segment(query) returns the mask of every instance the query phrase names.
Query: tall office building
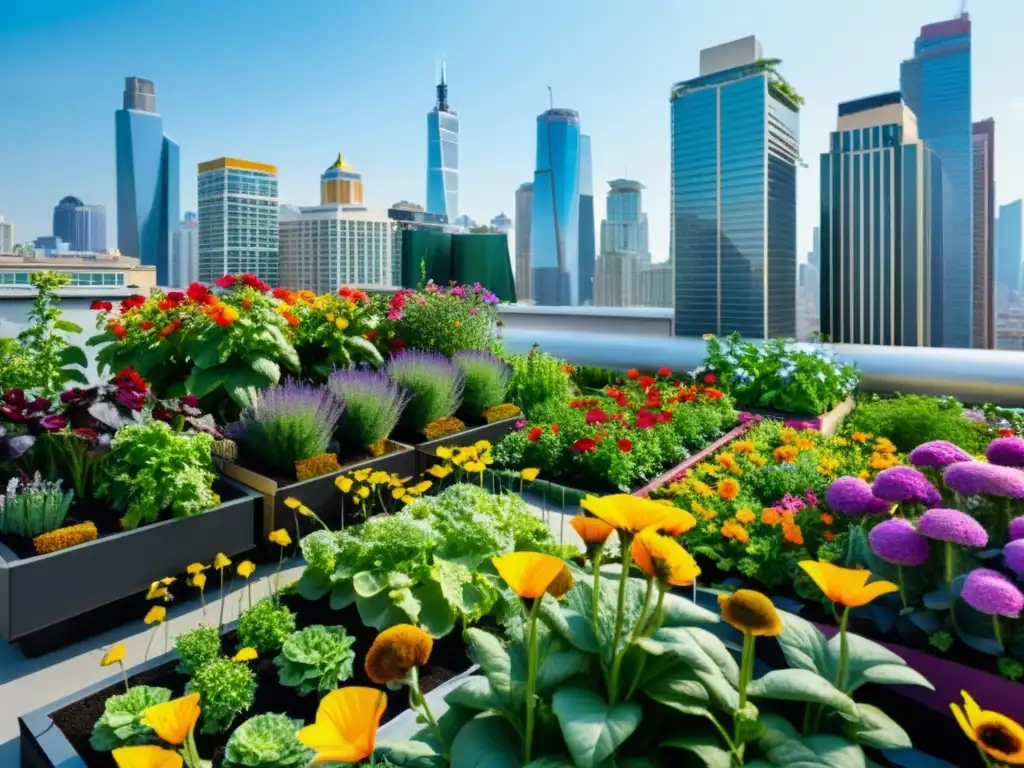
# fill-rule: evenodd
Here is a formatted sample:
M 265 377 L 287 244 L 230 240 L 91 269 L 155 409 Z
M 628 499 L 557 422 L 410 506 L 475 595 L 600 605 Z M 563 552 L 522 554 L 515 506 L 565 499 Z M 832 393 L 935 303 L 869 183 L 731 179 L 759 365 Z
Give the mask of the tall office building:
M 436 105 L 427 116 L 428 145 L 426 211 L 430 213 L 445 215 L 451 223 L 459 214 L 459 196 L 458 153 L 459 123 L 457 113 L 449 108 L 445 65 L 441 66 L 439 81 L 436 87 Z
M 673 266 L 671 260 L 641 265 L 637 281 L 637 293 L 635 305 L 639 307 L 656 308 L 672 308 L 674 300 Z
M 170 278 L 171 234 L 180 217 L 180 189 L 179 146 L 164 134 L 162 118 L 156 111 L 155 87 L 153 81 L 135 77 L 126 77 L 122 108 L 115 113 L 118 249 L 125 255 L 138 258 L 143 266 L 155 266 L 157 285 L 166 286 Z
M 890 345 L 933 346 L 932 329 L 940 322 L 943 309 L 937 300 L 932 277 L 941 264 L 941 234 L 942 181 L 937 158 L 918 137 L 916 118 L 897 91 L 839 104 L 837 128 L 831 135 L 830 151 L 821 155 L 821 330 L 834 342 Z
M 496 230 L 500 233 L 506 234 L 513 230 L 513 220 L 502 212 L 490 220 L 490 227 Z
M 452 219 L 448 219 L 451 223 L 457 226 L 468 229 L 477 227 L 477 222 L 467 214 L 462 214 Z
M 53 235 L 68 243 L 71 251 L 98 253 L 106 251 L 106 227 L 105 208 L 101 205 L 86 205 L 78 197 L 68 196 L 61 199 L 54 209 L 52 231 Z
M 591 148 L 591 140 L 589 136 L 580 134 L 579 165 L 579 236 L 578 240 L 579 254 L 579 304 L 588 305 L 594 303 L 594 284 L 596 255 L 593 178 Z
M 1018 199 L 999 208 L 996 243 L 996 291 L 998 312 L 1003 313 L 1008 309 L 1014 296 L 1022 287 L 1022 262 L 1024 262 L 1024 246 L 1022 246 L 1022 226 L 1024 226 L 1024 201 Z
M 671 249 L 674 260 L 676 335 L 699 336 L 706 333 L 725 334 L 737 331 L 749 338 L 793 337 L 796 332 L 796 165 L 799 159 L 799 98 L 775 70 L 777 60 L 763 59 L 759 42 L 752 36 L 701 51 L 699 77 L 673 85 L 671 96 Z
M 579 213 L 580 129 L 578 112 L 570 109 L 550 109 L 537 117 L 537 146 L 531 224 L 531 280 L 532 296 L 536 304 L 551 306 L 579 306 Z
M 974 282 L 972 189 L 973 185 L 973 152 L 971 106 L 971 24 L 967 13 L 957 18 L 923 26 L 914 46 L 914 58 L 904 61 L 901 68 L 901 90 L 907 105 L 917 117 L 919 137 L 939 158 L 949 188 L 944 196 L 941 294 L 941 329 L 933 328 L 933 346 L 970 347 L 974 341 L 973 318 Z
M 990 118 L 972 124 L 973 160 L 972 201 L 973 257 L 973 300 L 972 319 L 974 348 L 995 349 L 995 231 L 994 226 L 995 210 L 994 157 L 994 120 Z
M 533 196 L 533 182 L 525 182 L 515 192 L 515 212 L 517 225 L 515 229 L 514 260 L 514 269 L 517 298 L 518 302 L 532 301 L 532 274 L 531 251 Z
M 198 164 L 198 209 L 199 281 L 210 282 L 225 274 L 247 272 L 255 274 L 273 286 L 277 286 L 279 278 L 278 227 L 278 186 L 276 165 L 225 157 Z
M 14 236 L 14 222 L 6 220 L 0 215 L 0 253 L 12 253 L 15 245 Z
M 199 280 L 199 255 L 198 222 L 197 213 L 187 211 L 172 239 L 172 277 L 169 287 L 187 287 L 190 283 Z
M 642 209 L 642 191 L 645 187 L 640 182 L 626 179 L 616 179 L 608 182 L 609 188 L 606 199 L 606 218 L 601 222 L 600 241 L 600 252 L 597 261 L 594 289 L 596 306 L 620 307 L 641 306 L 639 283 L 641 269 L 650 263 L 650 254 L 648 250 L 648 227 L 647 216 Z

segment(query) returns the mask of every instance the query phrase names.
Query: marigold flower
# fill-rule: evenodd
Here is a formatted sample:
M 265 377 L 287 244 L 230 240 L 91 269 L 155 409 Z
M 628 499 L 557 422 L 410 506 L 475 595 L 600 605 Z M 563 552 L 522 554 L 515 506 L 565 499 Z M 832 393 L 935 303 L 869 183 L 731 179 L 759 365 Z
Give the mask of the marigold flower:
M 215 557 L 213 564 L 213 567 L 217 570 L 221 570 L 231 565 L 231 560 L 223 553 L 218 553 Z
M 582 507 L 617 530 L 628 533 L 635 534 L 648 527 L 659 527 L 672 519 L 673 510 L 645 497 L 639 497 L 628 494 L 616 494 L 602 497 L 588 497 L 581 502 Z
M 762 509 L 761 516 L 761 522 L 772 527 L 778 524 L 783 520 L 777 508 L 773 507 L 766 507 Z
M 740 487 L 739 482 L 732 478 L 727 478 L 720 481 L 717 486 L 717 491 L 720 497 L 725 500 L 732 500 L 740 493 Z
M 782 524 L 783 538 L 790 543 L 799 546 L 804 543 L 804 539 L 801 527 L 788 519 L 784 519 Z
M 1011 765 L 1024 765 L 1024 728 L 1011 718 L 991 710 L 983 710 L 966 691 L 960 691 L 964 701 L 963 709 L 955 703 L 950 704 L 953 715 L 967 737 L 985 753 L 999 762 Z
M 144 617 L 144 623 L 147 625 L 157 624 L 163 622 L 166 618 L 166 614 L 167 612 L 165 607 L 157 605 L 151 607 Z
M 833 602 L 852 608 L 860 607 L 883 595 L 898 591 L 897 585 L 883 580 L 867 583 L 872 574 L 868 570 L 844 568 L 831 563 L 807 560 L 799 562 L 799 566 L 808 574 L 827 598 Z
M 522 479 L 527 482 L 532 482 L 536 480 L 539 475 L 540 470 L 537 468 L 523 468 L 519 474 Z
M 136 746 L 121 747 L 114 749 L 111 754 L 118 768 L 183 768 L 183 758 L 179 753 L 154 745 L 140 745 Z
M 420 628 L 407 624 L 399 624 L 378 634 L 365 657 L 365 671 L 370 680 L 378 684 L 388 684 L 401 680 L 415 666 L 424 666 L 429 659 L 433 644 L 432 638 Z
M 750 455 L 750 461 L 754 464 L 759 467 L 763 467 L 767 462 L 766 458 L 758 454 Z
M 245 662 L 255 660 L 258 656 L 257 651 L 251 647 L 243 647 L 230 659 L 234 662 Z
M 122 662 L 126 654 L 126 648 L 124 643 L 117 643 L 106 652 L 99 664 L 103 667 L 109 666 L 118 662 Z
M 547 592 L 558 599 L 573 587 L 570 571 L 565 562 L 557 557 L 541 553 L 524 551 L 511 553 L 493 558 L 492 562 L 501 577 L 518 596 L 525 599 L 535 599 Z
M 196 692 L 149 708 L 144 711 L 141 723 L 151 728 L 162 740 L 174 745 L 180 745 L 184 743 L 199 717 L 200 713 L 200 694 Z
M 831 526 L 834 522 L 834 518 L 831 514 L 825 513 L 820 514 L 820 520 L 823 524 Z
M 238 564 L 237 571 L 238 575 L 247 579 L 255 572 L 256 566 L 252 561 L 246 560 Z
M 737 511 L 735 515 L 736 520 L 740 523 L 746 525 L 754 522 L 756 518 L 752 510 L 746 507 L 744 507 Z
M 269 534 L 268 538 L 271 542 L 283 547 L 289 546 L 292 542 L 289 534 L 287 530 L 282 528 L 274 531 Z
M 610 525 L 599 519 L 582 515 L 577 515 L 570 519 L 570 524 L 587 546 L 599 546 L 604 544 L 614 529 Z
M 377 730 L 387 706 L 386 693 L 373 688 L 353 686 L 335 689 L 323 698 L 318 707 L 315 724 L 302 728 L 296 736 L 302 744 L 315 750 L 314 764 L 333 762 L 356 764 L 366 759 L 374 752 Z
M 632 561 L 650 577 L 674 586 L 687 586 L 695 581 L 701 570 L 691 555 L 673 539 L 659 534 L 653 529 L 646 529 L 634 538 L 631 548 Z
M 730 447 L 734 453 L 747 454 L 753 454 L 755 451 L 755 444 L 749 440 L 735 441 Z
M 721 593 L 717 598 L 723 620 L 744 634 L 751 636 L 778 636 L 783 630 L 782 622 L 774 605 L 768 597 L 757 591 L 746 589 L 741 589 L 730 595 Z
M 851 436 L 851 440 L 857 443 L 862 444 L 866 443 L 872 436 L 871 434 L 859 431 L 855 431 Z
M 799 454 L 798 450 L 795 446 L 787 445 L 783 445 L 774 449 L 773 454 L 773 458 L 776 463 L 793 463 Z
M 731 519 L 725 522 L 721 528 L 721 532 L 722 536 L 728 539 L 734 539 L 740 543 L 745 544 L 749 542 L 749 534 L 746 529 L 735 520 Z

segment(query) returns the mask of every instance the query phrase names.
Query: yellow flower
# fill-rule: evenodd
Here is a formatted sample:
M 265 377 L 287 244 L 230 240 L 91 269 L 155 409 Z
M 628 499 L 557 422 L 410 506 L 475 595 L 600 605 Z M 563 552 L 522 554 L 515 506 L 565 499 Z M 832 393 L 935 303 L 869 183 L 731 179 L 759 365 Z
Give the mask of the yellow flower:
M 112 750 L 112 756 L 118 768 L 183 768 L 183 757 L 176 752 L 154 745 L 120 747 Z
M 425 470 L 427 474 L 429 474 L 436 478 L 441 479 L 447 476 L 454 470 L 448 465 L 435 464 Z
M 399 499 L 406 495 L 407 492 L 405 488 L 401 486 L 397 486 L 392 489 L 391 494 L 394 499 Z
M 572 578 L 566 563 L 558 557 L 536 552 L 514 552 L 491 559 L 501 577 L 518 596 L 527 599 L 535 599 L 548 592 L 558 599 L 572 588 Z
M 243 647 L 230 659 L 234 662 L 245 662 L 255 660 L 258 656 L 257 651 L 251 647 Z
M 490 453 L 482 453 L 479 457 L 479 461 L 486 465 L 490 465 L 494 463 L 494 460 Z
M 271 542 L 283 547 L 289 546 L 292 542 L 289 534 L 287 530 L 282 528 L 274 531 L 269 534 L 268 538 Z
M 752 510 L 747 507 L 744 507 L 737 511 L 735 517 L 738 522 L 746 525 L 754 522 L 756 518 Z
M 176 581 L 176 577 L 172 577 L 164 577 L 160 579 L 160 583 L 165 586 L 168 586 L 172 584 Z
M 766 458 L 760 455 L 755 454 L 750 456 L 750 461 L 757 466 L 762 467 L 767 463 Z
M 859 431 L 856 431 L 851 434 L 850 439 L 855 442 L 860 444 L 864 444 L 872 437 L 871 434 Z
M 858 472 L 858 477 L 863 480 L 868 480 L 870 477 L 870 473 L 867 469 L 863 469 Z
M 284 502 L 285 506 L 291 509 L 297 509 L 303 504 L 298 498 L 292 497 L 285 497 Z
M 446 460 L 450 460 L 453 455 L 453 449 L 450 447 L 442 446 L 437 448 L 435 452 L 438 458 Z
M 161 581 L 156 581 L 151 583 L 145 599 L 148 600 L 165 599 L 168 595 L 168 591 Z
M 703 482 L 696 479 L 692 481 L 692 489 L 701 496 L 712 496 L 715 492 L 710 486 Z
M 371 474 L 371 470 L 367 468 L 356 470 L 353 474 L 354 479 L 359 482 L 364 482 L 368 479 Z
M 522 479 L 527 482 L 533 482 L 538 478 L 540 470 L 537 468 L 523 468 L 519 474 Z
M 205 573 L 196 573 L 192 578 L 191 582 L 192 586 L 196 587 L 202 590 L 204 589 L 206 584 L 207 578 Z
M 953 715 L 967 737 L 985 753 L 999 762 L 1011 765 L 1024 765 L 1024 728 L 1011 718 L 991 710 L 982 710 L 971 696 L 965 691 L 960 691 L 964 701 L 963 709 L 955 703 L 950 704 Z
M 780 431 L 780 439 L 784 445 L 789 445 L 796 439 L 797 433 L 795 429 L 786 427 Z
M 218 553 L 215 557 L 213 564 L 213 567 L 217 570 L 221 570 L 231 565 L 231 561 L 226 555 L 222 553 Z
M 335 322 L 335 326 L 338 330 L 342 331 L 346 330 L 349 326 L 349 320 L 343 317 L 339 317 Z
M 755 445 L 753 441 L 747 440 L 733 442 L 731 446 L 732 452 L 743 454 L 752 454 L 755 450 Z
M 340 476 L 336 478 L 335 483 L 336 487 L 343 493 L 347 493 L 351 490 L 353 483 L 352 478 L 347 476 Z
M 774 449 L 773 453 L 773 457 L 776 463 L 793 463 L 799 454 L 799 450 L 794 446 L 788 445 L 784 445 Z
M 590 546 L 603 545 L 614 529 L 611 526 L 599 519 L 582 515 L 577 515 L 570 519 L 570 524 L 583 541 Z
M 872 574 L 869 570 L 844 568 L 831 563 L 806 560 L 799 562 L 799 566 L 808 574 L 827 598 L 833 602 L 852 608 L 860 607 L 869 603 L 878 597 L 898 590 L 897 585 L 883 580 L 867 583 Z
M 464 469 L 468 472 L 477 473 L 481 473 L 486 469 L 485 464 L 479 461 L 469 461 L 465 463 Z
M 674 508 L 670 506 L 670 512 L 666 519 L 659 525 L 657 529 L 671 536 L 680 536 L 692 529 L 696 526 L 696 518 L 687 511 Z M 664 503 L 665 499 L 654 502 L 660 504 Z
M 429 659 L 433 645 L 432 637 L 420 628 L 407 624 L 399 624 L 378 634 L 366 655 L 364 664 L 366 673 L 372 682 L 383 685 L 399 681 L 415 666 L 424 666 Z
M 777 636 L 782 632 L 783 626 L 777 611 L 769 598 L 761 593 L 753 590 L 741 589 L 730 595 L 720 593 L 718 600 L 723 620 L 738 630 L 750 636 Z
M 687 586 L 695 581 L 701 570 L 691 555 L 673 539 L 659 534 L 653 529 L 646 529 L 636 536 L 631 547 L 632 561 L 649 576 L 674 586 Z
M 202 572 L 208 569 L 209 567 L 199 562 L 195 562 L 187 566 L 186 570 L 188 574 L 193 576 Z
M 255 564 L 251 561 L 245 560 L 238 565 L 237 570 L 238 575 L 247 579 L 253 574 L 256 568 Z
M 722 526 L 721 531 L 721 535 L 727 539 L 734 539 L 740 543 L 745 544 L 749 542 L 749 534 L 745 528 L 734 519 L 728 519 Z
M 150 625 L 162 622 L 166 619 L 166 608 L 162 606 L 152 606 L 144 617 L 144 623 Z
M 388 473 L 380 470 L 374 472 L 369 476 L 368 481 L 371 485 L 380 485 L 389 482 L 390 477 Z
M 373 754 L 377 730 L 387 706 L 386 694 L 373 688 L 353 686 L 335 689 L 323 698 L 318 707 L 315 724 L 302 728 L 297 735 L 298 741 L 315 751 L 314 764 L 337 762 L 356 764 Z
M 325 314 L 326 321 L 334 323 L 335 319 L 336 319 L 334 313 L 329 312 Z
M 180 745 L 184 743 L 199 717 L 200 713 L 200 694 L 196 692 L 150 707 L 143 712 L 141 723 L 151 728 L 162 740 L 174 745 Z
M 412 503 L 416 500 L 414 496 L 408 495 L 406 495 L 401 498 L 402 502 L 406 504 Z
M 490 442 L 482 439 L 474 443 L 473 448 L 478 452 L 482 452 L 489 451 L 492 447 Z
M 359 498 L 364 499 L 368 498 L 370 495 L 370 490 L 368 486 L 361 486 L 356 493 Z
M 647 498 L 624 494 L 616 494 L 602 497 L 588 497 L 581 502 L 581 506 L 595 516 L 603 520 L 617 530 L 632 534 L 638 533 L 646 528 L 653 527 L 659 528 L 676 517 L 673 510 Z
M 126 646 L 122 643 L 118 643 L 110 648 L 103 657 L 100 663 L 102 667 L 106 667 L 116 663 L 122 662 L 125 657 L 126 651 Z
M 829 475 L 834 474 L 840 465 L 840 461 L 837 459 L 829 457 L 823 457 L 820 461 L 817 470 L 818 473 L 824 475 Z
M 411 490 L 415 492 L 417 495 L 421 495 L 430 489 L 433 485 L 432 481 L 424 480 L 414 485 Z

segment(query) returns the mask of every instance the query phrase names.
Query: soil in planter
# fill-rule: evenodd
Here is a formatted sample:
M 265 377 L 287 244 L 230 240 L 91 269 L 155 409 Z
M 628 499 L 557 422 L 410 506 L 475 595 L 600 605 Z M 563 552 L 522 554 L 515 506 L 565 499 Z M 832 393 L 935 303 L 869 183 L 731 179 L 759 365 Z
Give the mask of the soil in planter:
M 239 716 L 227 733 L 208 735 L 195 733 L 201 757 L 212 760 L 215 767 L 220 765 L 227 740 L 232 730 L 250 717 L 264 713 L 283 713 L 307 723 L 315 721 L 318 698 L 315 693 L 299 697 L 296 690 L 279 684 L 273 655 L 251 663 L 258 682 L 253 708 Z M 281 599 L 297 614 L 297 625 L 300 629 L 314 624 L 343 625 L 354 638 L 355 663 L 353 677 L 341 684 L 373 687 L 386 691 L 384 686 L 375 685 L 366 677 L 363 666 L 366 654 L 378 632 L 363 625 L 354 606 L 341 611 L 331 610 L 327 599 L 313 602 L 288 594 Z M 97 753 L 90 746 L 89 741 L 95 721 L 102 715 L 106 698 L 124 692 L 124 684 L 119 682 L 56 711 L 50 716 L 89 768 L 114 768 L 115 764 L 110 753 Z M 422 669 L 420 679 L 423 692 L 429 692 L 467 669 L 470 665 L 465 645 L 457 631 L 435 642 L 429 663 Z M 175 671 L 176 660 L 130 678 L 131 685 L 142 684 L 169 688 L 175 697 L 182 694 L 189 677 Z M 387 691 L 388 705 L 381 723 L 387 722 L 408 708 L 408 690 Z M 225 654 L 231 656 L 237 649 L 234 631 L 224 634 L 222 643 Z

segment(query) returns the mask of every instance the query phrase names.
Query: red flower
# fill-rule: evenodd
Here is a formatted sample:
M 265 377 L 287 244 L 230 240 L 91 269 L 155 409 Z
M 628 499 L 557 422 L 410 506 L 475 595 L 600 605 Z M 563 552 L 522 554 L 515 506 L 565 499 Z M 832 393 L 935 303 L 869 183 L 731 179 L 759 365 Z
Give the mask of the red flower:
M 200 303 L 204 301 L 205 297 L 208 293 L 208 289 L 204 284 L 197 282 L 191 283 L 186 291 L 187 296 L 196 303 Z
M 703 391 L 703 395 L 704 394 L 712 399 L 717 400 L 721 399 L 723 397 L 723 393 L 719 390 L 712 388 L 707 388 Z
M 635 426 L 639 429 L 645 429 L 653 427 L 656 422 L 655 416 L 650 410 L 642 409 L 636 414 Z
M 661 367 L 657 372 L 657 376 L 666 378 L 671 377 L 672 373 L 668 367 Z
M 654 383 L 654 378 L 645 375 L 639 379 L 639 383 L 642 388 L 647 389 L 651 387 Z
M 403 341 L 399 338 L 395 338 L 390 345 L 390 349 L 392 356 L 396 355 L 405 350 L 405 345 Z
M 529 442 L 536 442 L 540 440 L 543 433 L 542 428 L 538 427 L 532 427 L 528 433 L 527 438 Z
M 166 298 L 171 301 L 178 303 L 184 301 L 186 297 L 184 293 L 180 291 L 171 291 L 166 294 Z
M 93 301 L 90 305 L 90 310 L 104 311 L 108 312 L 112 310 L 113 306 L 111 302 L 102 300 Z
M 622 408 L 627 408 L 629 404 L 627 396 L 623 394 L 616 401 L 617 405 Z
M 136 294 L 131 296 L 130 296 L 122 301 L 120 307 L 122 313 L 126 312 L 139 306 L 145 303 L 145 297 Z
M 293 327 L 298 325 L 300 321 L 299 318 L 290 312 L 284 312 L 281 316 L 287 321 L 288 325 Z
M 640 375 L 638 369 L 632 368 L 627 371 L 627 375 L 628 379 L 634 381 L 639 378 Z
M 139 325 L 142 330 L 149 330 L 153 328 L 153 323 L 149 321 L 141 321 Z
M 560 432 L 560 428 L 558 424 L 556 423 L 550 426 L 551 431 L 553 434 L 557 434 Z
M 579 438 L 573 444 L 573 450 L 579 453 L 591 453 L 595 451 L 597 444 L 595 440 L 588 438 Z
M 199 398 L 194 394 L 188 394 L 179 398 L 179 404 L 184 407 L 198 408 L 199 404 Z
M 1013 429 L 1003 428 L 998 430 L 1001 437 L 1011 437 L 1015 434 Z
M 356 289 L 352 289 L 351 293 L 349 297 L 351 300 L 360 303 L 365 303 L 369 300 L 369 296 L 364 292 L 360 290 Z
M 273 297 L 278 299 L 291 306 L 295 304 L 297 300 L 294 294 L 289 290 L 282 288 L 275 288 L 272 293 Z
M 258 291 L 265 293 L 270 289 L 270 285 L 254 274 L 250 273 L 245 273 L 241 275 L 241 280 L 243 284 Z
M 703 382 L 708 385 L 716 383 L 717 379 L 716 375 L 713 373 L 706 373 L 703 377 Z
M 124 368 L 113 378 L 112 383 L 116 384 L 120 389 L 131 389 L 143 392 L 147 391 L 148 388 L 145 382 L 133 368 Z
M 587 412 L 585 418 L 586 423 L 588 424 L 605 423 L 608 419 L 607 415 L 602 409 L 592 409 Z
M 109 330 L 118 338 L 123 340 L 127 335 L 127 329 L 122 325 L 118 323 L 114 323 L 109 326 Z
M 618 441 L 618 447 L 621 452 L 626 453 L 631 452 L 632 448 L 632 443 L 628 438 L 623 438 Z
M 375 330 L 369 330 L 364 336 L 365 339 L 373 344 L 377 339 L 379 333 Z
M 237 279 L 235 275 L 228 274 L 216 279 L 214 283 L 216 287 L 225 288 L 232 288 L 237 283 Z
M 248 310 L 252 309 L 252 304 L 251 300 L 247 299 L 243 299 L 242 304 L 243 309 Z
M 618 389 L 610 386 L 606 388 L 605 394 L 610 398 L 617 399 L 622 396 L 623 393 Z
M 86 428 L 75 428 L 71 430 L 71 434 L 80 438 L 88 440 L 94 440 L 98 438 L 98 433 L 92 429 Z

